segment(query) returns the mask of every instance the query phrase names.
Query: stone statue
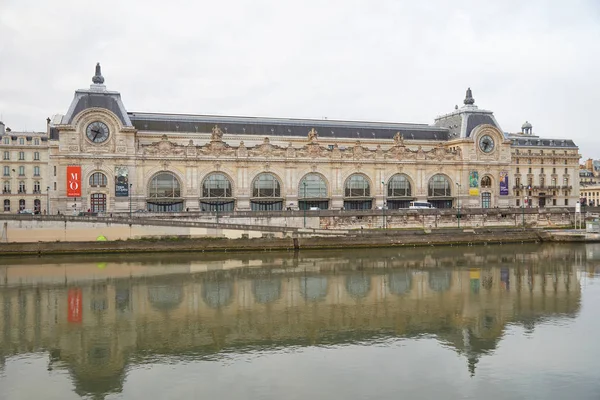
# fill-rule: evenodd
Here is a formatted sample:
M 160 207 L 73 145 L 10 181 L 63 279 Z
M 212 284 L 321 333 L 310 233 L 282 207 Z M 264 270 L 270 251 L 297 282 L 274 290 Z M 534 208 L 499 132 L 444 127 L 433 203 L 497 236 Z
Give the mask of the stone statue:
M 404 146 L 404 141 L 403 137 L 400 132 L 397 132 L 394 137 L 394 142 L 396 146 Z
M 311 142 L 315 142 L 318 138 L 318 133 L 313 127 L 308 133 L 308 140 Z
M 215 125 L 212 130 L 211 140 L 214 141 L 221 141 L 222 139 L 223 133 L 219 127 L 217 126 L 219 125 Z

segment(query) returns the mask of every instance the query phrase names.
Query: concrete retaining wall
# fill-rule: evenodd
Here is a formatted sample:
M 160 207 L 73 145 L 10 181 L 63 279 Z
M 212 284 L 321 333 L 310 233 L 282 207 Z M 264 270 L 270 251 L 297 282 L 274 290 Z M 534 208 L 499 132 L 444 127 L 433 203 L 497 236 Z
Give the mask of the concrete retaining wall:
M 248 239 L 229 240 L 225 239 L 178 239 L 114 241 L 106 242 L 50 242 L 28 243 L 0 243 L 0 255 L 43 254 L 111 253 L 154 252 L 186 252 L 271 251 L 282 250 L 289 251 L 315 249 L 336 249 L 366 247 L 370 248 L 377 247 L 459 245 L 528 242 L 540 241 L 541 237 L 536 230 L 458 230 L 436 231 L 429 233 L 422 231 L 395 233 L 391 231 L 379 234 L 375 232 L 339 237 L 327 237 Z

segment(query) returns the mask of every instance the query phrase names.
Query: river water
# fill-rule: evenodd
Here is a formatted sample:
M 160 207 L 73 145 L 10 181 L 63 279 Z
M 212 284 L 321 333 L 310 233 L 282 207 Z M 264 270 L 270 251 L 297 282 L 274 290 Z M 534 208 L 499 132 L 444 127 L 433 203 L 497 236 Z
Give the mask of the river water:
M 88 256 L 0 259 L 0 399 L 190 399 L 195 398 L 222 399 L 600 399 L 600 245 L 534 245 L 362 250 L 284 253 Z

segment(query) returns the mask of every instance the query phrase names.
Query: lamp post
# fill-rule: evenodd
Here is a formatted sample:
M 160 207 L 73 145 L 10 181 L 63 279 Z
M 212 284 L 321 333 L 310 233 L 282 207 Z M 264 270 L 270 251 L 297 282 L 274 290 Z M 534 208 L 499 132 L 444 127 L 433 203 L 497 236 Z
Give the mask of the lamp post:
M 50 201 L 49 196 L 50 186 L 47 186 L 47 206 L 46 211 L 47 209 L 46 215 L 50 215 Z
M 456 184 L 458 189 L 457 196 L 457 208 L 458 212 L 457 214 L 458 228 L 460 228 L 460 217 L 461 219 L 460 210 L 460 198 L 461 184 L 457 182 Z
M 386 206 L 385 195 L 385 182 L 383 181 L 381 182 L 382 186 L 382 228 L 385 229 L 386 229 L 385 210 Z
M 525 203 L 524 205 L 525 200 L 524 191 L 525 189 L 523 184 L 520 185 L 520 186 L 522 197 L 521 205 L 522 211 L 522 223 L 523 229 L 525 226 L 525 219 L 524 215 Z
M 306 210 L 307 206 L 306 197 L 306 184 L 307 186 L 306 180 L 303 181 L 304 195 L 304 199 L 305 199 L 303 203 L 303 214 L 304 224 L 304 228 L 306 228 Z
M 132 183 L 130 183 L 129 186 L 129 214 L 130 220 L 132 217 Z

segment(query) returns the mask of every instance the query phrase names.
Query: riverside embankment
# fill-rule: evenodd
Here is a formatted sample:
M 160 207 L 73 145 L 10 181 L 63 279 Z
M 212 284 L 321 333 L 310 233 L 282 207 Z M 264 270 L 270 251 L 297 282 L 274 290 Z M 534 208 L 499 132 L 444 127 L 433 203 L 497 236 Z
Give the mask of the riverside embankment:
M 273 237 L 233 239 L 219 238 L 190 238 L 174 237 L 158 239 L 75 242 L 61 241 L 51 242 L 5 243 L 0 244 L 0 256 L 70 254 L 137 253 L 160 252 L 168 253 L 195 252 L 282 251 L 292 251 L 326 249 L 392 247 L 478 245 L 535 242 L 550 240 L 550 236 L 542 230 L 534 229 L 502 229 L 463 229 L 415 230 L 375 230 L 353 231 L 340 236 L 318 237 L 304 236 L 300 233 L 291 237 L 277 238 Z

